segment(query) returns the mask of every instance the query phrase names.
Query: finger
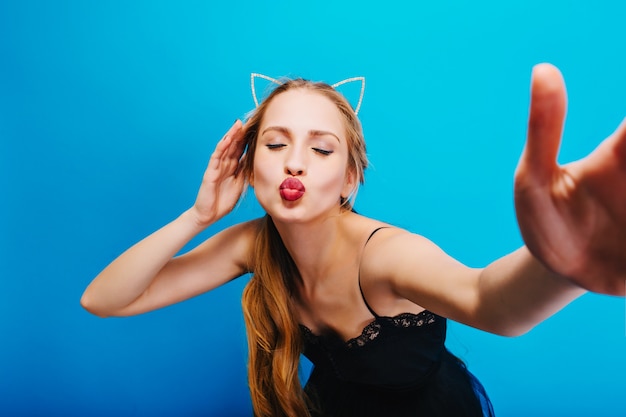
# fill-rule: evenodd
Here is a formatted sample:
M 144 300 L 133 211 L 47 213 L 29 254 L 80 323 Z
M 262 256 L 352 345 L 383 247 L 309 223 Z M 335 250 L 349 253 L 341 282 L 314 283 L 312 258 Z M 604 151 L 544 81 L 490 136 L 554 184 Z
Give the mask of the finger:
M 239 131 L 235 132 L 230 141 L 229 148 L 225 151 L 225 155 L 221 164 L 225 167 L 223 172 L 237 176 L 242 167 L 242 157 L 244 153 L 246 145 L 244 135 L 244 130 L 242 127 Z
M 235 121 L 228 131 L 227 131 L 222 140 L 224 140 L 233 136 L 237 131 L 241 129 L 242 125 L 240 120 L 236 119 Z
M 230 144 L 235 136 L 240 132 L 242 126 L 241 121 L 237 119 L 218 143 L 218 146 L 222 145 L 223 146 L 222 150 L 226 150 L 229 148 Z
M 241 157 L 245 148 L 245 130 L 240 122 L 238 130 L 233 133 L 228 151 L 228 157 L 234 159 L 238 161 Z
M 557 68 L 549 64 L 539 64 L 533 68 L 531 84 L 531 101 L 526 145 L 520 163 L 525 169 L 525 173 L 537 181 L 544 182 L 549 181 L 557 167 L 557 157 L 562 134 L 566 110 L 566 96 L 565 85 L 561 74 Z
M 221 162 L 228 157 L 228 152 L 231 146 L 233 137 L 241 128 L 241 123 L 238 119 L 235 122 L 218 143 L 210 159 L 209 164 L 209 168 L 214 169 L 219 169 Z
M 624 119 L 614 133 L 612 134 L 611 139 L 615 148 L 615 155 L 617 156 L 619 164 L 626 169 L 626 119 Z
M 247 143 L 246 142 L 246 129 L 241 125 L 239 130 L 233 133 L 229 140 L 228 149 L 224 151 L 224 155 L 219 164 L 219 168 L 223 174 L 228 176 L 232 175 L 236 177 L 243 171 L 245 162 L 244 159 L 244 155 Z
M 584 165 L 586 175 L 602 178 L 607 169 L 617 168 L 622 175 L 626 174 L 626 119 L 624 119 L 612 134 L 601 143 L 589 156 L 584 159 L 590 163 Z M 611 193 L 615 194 L 615 184 L 609 184 L 603 179 L 599 181 L 611 188 Z M 578 165 L 581 160 L 571 164 L 571 166 Z M 618 192 L 617 195 L 623 195 Z
M 247 144 L 246 141 L 246 130 L 243 124 L 238 131 L 234 133 L 227 152 L 229 160 L 229 167 L 228 172 L 232 173 L 233 175 L 238 176 L 243 169 L 244 159 L 244 155 Z

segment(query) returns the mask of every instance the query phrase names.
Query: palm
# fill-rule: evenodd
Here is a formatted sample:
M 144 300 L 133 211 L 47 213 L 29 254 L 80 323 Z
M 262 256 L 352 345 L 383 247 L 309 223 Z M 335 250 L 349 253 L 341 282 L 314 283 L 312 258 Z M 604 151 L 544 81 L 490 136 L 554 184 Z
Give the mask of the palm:
M 557 69 L 548 65 L 539 65 L 533 73 L 531 105 L 527 143 L 518 167 L 515 180 L 515 201 L 518 221 L 523 238 L 530 251 L 550 269 L 569 278 L 580 286 L 592 291 L 616 295 L 626 295 L 626 122 L 622 124 L 616 131 L 584 159 L 564 166 L 558 166 L 556 162 L 565 114 L 566 101 L 564 83 Z
M 246 145 L 243 140 L 243 128 L 240 121 L 236 121 L 235 123 L 218 144 L 211 158 L 204 174 L 202 182 L 194 207 L 200 223 L 209 223 L 218 219 L 225 215 L 235 206 L 245 187 L 245 180 L 240 168 L 240 161 Z

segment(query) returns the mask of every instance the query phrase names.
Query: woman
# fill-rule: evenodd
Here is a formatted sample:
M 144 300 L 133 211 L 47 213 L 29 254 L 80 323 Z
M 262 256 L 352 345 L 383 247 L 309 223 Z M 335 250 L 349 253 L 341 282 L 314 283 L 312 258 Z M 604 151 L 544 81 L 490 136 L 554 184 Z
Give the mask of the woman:
M 283 83 L 260 105 L 244 127 L 238 120 L 215 148 L 194 205 L 180 217 L 127 250 L 99 274 L 85 291 L 81 302 L 86 309 L 99 316 L 124 316 L 142 313 L 193 297 L 249 272 L 254 274 L 243 295 L 250 356 L 249 381 L 256 416 L 415 416 L 469 416 L 492 415 L 491 405 L 479 383 L 444 347 L 446 317 L 496 334 L 515 335 L 524 333 L 588 290 L 623 296 L 626 271 L 626 123 L 584 160 L 560 168 L 555 164 L 565 112 L 565 90 L 559 71 L 546 64 L 534 68 L 528 142 L 516 174 L 515 195 L 519 226 L 527 245 L 481 269 L 464 267 L 425 238 L 352 212 L 350 204 L 367 164 L 360 123 L 347 101 L 329 85 L 296 80 Z M 248 182 L 252 187 L 267 216 L 225 229 L 182 256 L 173 257 L 193 237 L 232 210 Z M 316 366 L 304 390 L 298 381 L 298 359 L 302 350 Z

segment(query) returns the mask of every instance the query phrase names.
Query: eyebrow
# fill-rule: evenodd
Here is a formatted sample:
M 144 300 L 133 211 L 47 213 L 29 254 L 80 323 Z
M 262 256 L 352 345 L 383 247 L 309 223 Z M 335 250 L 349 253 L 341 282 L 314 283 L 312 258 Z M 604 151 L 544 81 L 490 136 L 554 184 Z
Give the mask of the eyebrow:
M 266 132 L 271 131 L 277 131 L 285 134 L 288 136 L 292 136 L 290 129 L 280 126 L 270 126 L 265 129 L 261 134 L 262 137 Z M 341 142 L 340 138 L 335 134 L 329 131 L 317 130 L 309 130 L 308 132 L 309 136 L 324 136 L 329 135 L 335 137 L 340 144 Z

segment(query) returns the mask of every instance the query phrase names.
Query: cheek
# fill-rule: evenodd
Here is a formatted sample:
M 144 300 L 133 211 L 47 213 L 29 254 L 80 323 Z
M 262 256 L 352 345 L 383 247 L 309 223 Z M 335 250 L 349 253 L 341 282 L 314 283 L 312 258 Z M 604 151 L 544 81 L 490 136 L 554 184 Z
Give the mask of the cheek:
M 264 158 L 260 158 L 255 155 L 251 171 L 251 178 L 253 181 L 253 186 L 262 185 L 264 181 L 266 181 L 271 170 L 269 170 L 268 163 Z
M 330 196 L 334 197 L 342 194 L 347 178 L 345 174 L 345 170 L 340 167 L 336 167 L 332 169 L 324 170 L 318 177 L 320 180 L 319 185 L 322 190 Z
M 255 164 L 251 174 L 252 180 L 250 184 L 253 188 L 254 195 L 257 201 L 265 211 L 268 211 L 269 207 L 268 208 L 269 188 L 270 181 L 267 177 L 267 171 L 263 169 L 262 165 Z
M 263 159 L 255 155 L 253 159 L 252 160 L 252 168 L 250 171 L 250 175 L 252 178 L 259 179 L 263 177 Z

